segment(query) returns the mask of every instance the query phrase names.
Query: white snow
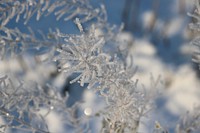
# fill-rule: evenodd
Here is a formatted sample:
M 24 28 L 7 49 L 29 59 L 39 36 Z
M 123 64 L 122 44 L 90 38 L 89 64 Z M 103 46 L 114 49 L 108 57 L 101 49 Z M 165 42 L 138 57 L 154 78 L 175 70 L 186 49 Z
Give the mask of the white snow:
M 174 71 L 174 73 L 172 77 L 172 82 L 168 89 L 168 94 L 167 92 L 168 100 L 167 105 L 166 105 L 169 110 L 171 110 L 171 112 L 177 115 L 178 115 L 181 113 L 183 113 L 189 110 L 193 110 L 195 104 L 199 104 L 200 99 L 199 95 L 200 95 L 199 85 L 200 86 L 199 80 L 196 75 L 196 74 L 190 65 L 183 65 L 176 71 Z
M 175 18 L 170 22 L 166 24 L 165 33 L 165 34 L 167 37 L 171 37 L 178 33 L 180 31 L 181 31 L 182 26 L 184 21 L 181 17 L 176 17 L 178 18 Z
M 60 133 L 64 133 L 65 131 L 64 123 L 63 123 L 61 115 L 56 112 L 52 110 L 49 112 L 49 109 L 42 108 L 44 109 L 41 109 L 38 113 L 43 116 L 47 116 L 45 117 L 44 117 L 47 124 L 48 128 L 50 132 Z M 48 115 L 45 114 L 49 113 L 48 114 Z
M 155 18 L 155 16 L 154 12 L 150 10 L 151 11 L 148 11 L 144 12 L 142 16 L 142 20 L 144 27 L 145 28 L 149 29 L 151 26 Z

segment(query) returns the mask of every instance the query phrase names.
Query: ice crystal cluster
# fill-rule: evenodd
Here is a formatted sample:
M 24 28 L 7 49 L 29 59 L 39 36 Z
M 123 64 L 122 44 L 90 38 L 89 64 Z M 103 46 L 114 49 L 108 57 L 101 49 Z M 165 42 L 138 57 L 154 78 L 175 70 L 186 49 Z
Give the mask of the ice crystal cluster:
M 187 114 L 182 118 L 181 118 L 180 122 L 177 126 L 176 132 L 185 133 L 193 133 L 200 132 L 200 115 L 199 110 L 200 106 L 198 104 L 194 109 L 194 111 L 192 112 L 187 112 Z M 192 42 L 193 47 L 194 45 L 193 61 L 199 65 L 200 67 L 200 39 L 199 35 L 200 27 L 200 1 L 198 0 L 196 0 L 195 7 L 195 9 L 193 13 L 188 13 L 188 14 L 193 20 L 193 22 L 189 24 L 189 28 L 195 33 L 195 37 L 193 41 Z
M 198 0 L 196 0 L 196 7 L 194 11 L 194 13 L 188 13 L 189 16 L 194 19 L 194 22 L 189 24 L 190 29 L 193 30 L 193 31 L 198 33 L 200 29 L 200 4 Z M 195 48 L 193 59 L 195 61 L 193 62 L 200 63 L 200 51 L 199 53 L 200 49 L 200 39 L 198 35 L 196 37 L 192 42 L 192 43 Z
M 107 21 L 107 17 L 105 7 L 101 5 L 95 9 L 88 0 L 1 0 L 0 3 L 0 132 L 6 133 L 12 132 L 51 133 L 56 132 L 60 133 L 64 132 L 83 133 L 93 132 L 116 133 L 138 133 L 144 117 L 148 115 L 153 106 L 153 101 L 155 96 L 146 90 L 138 87 L 138 80 L 134 78 L 137 68 L 128 58 L 131 59 L 131 55 L 126 48 L 119 46 L 118 36 L 123 28 L 111 25 Z M 89 108 L 82 109 L 82 105 L 84 101 L 77 101 L 73 104 L 69 103 L 70 91 L 61 91 L 65 83 L 55 84 L 60 74 L 64 83 L 70 77 L 69 84 L 79 84 L 78 88 L 81 89 L 84 87 L 92 92 L 103 100 L 105 104 L 99 111 L 92 114 L 92 110 Z M 39 24 L 41 19 L 49 16 L 55 14 L 56 21 L 72 21 L 77 28 L 79 32 L 75 34 L 62 33 L 60 28 L 49 29 L 48 33 L 28 27 L 27 24 L 35 18 Z M 189 123 L 183 121 L 177 128 L 177 132 L 182 133 L 182 129 L 188 133 L 199 125 L 199 116 L 192 116 L 193 122 Z M 101 127 L 99 131 L 94 131 L 91 122 L 98 117 L 101 121 Z M 161 133 L 168 132 L 156 121 L 154 133 Z M 13 28 L 10 24 L 22 24 L 30 32 L 24 32 L 19 27 Z M 50 121 L 56 121 L 55 119 L 59 119 L 60 123 L 54 128 Z M 200 8 L 197 3 L 196 14 L 190 16 L 198 18 Z M 155 89 L 158 82 L 152 80 L 152 89 Z M 198 27 L 199 23 L 190 25 L 193 28 Z M 53 120 L 49 118 L 55 114 L 56 116 Z M 195 39 L 194 43 L 199 41 Z

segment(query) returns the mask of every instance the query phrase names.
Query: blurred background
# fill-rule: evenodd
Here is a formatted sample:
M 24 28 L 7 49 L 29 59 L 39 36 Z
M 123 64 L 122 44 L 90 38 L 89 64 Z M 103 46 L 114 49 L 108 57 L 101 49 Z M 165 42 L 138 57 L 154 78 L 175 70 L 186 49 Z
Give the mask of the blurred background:
M 139 79 L 140 83 L 146 86 L 151 85 L 150 80 L 151 75 L 156 78 L 160 75 L 163 82 L 164 88 L 160 97 L 156 100 L 157 106 L 155 112 L 153 112 L 153 116 L 152 123 L 156 120 L 160 122 L 164 127 L 172 132 L 175 126 L 178 122 L 180 116 L 184 115 L 188 111 L 192 111 L 196 105 L 200 104 L 200 83 L 199 77 L 200 71 L 198 65 L 192 61 L 192 57 L 194 50 L 191 40 L 197 36 L 195 32 L 189 29 L 189 23 L 196 21 L 187 15 L 189 13 L 193 13 L 195 8 L 195 0 L 122 0 L 104 0 L 108 15 L 109 23 L 118 24 L 124 23 L 124 30 L 120 36 L 122 41 L 126 41 L 130 43 L 130 52 L 133 56 L 134 64 L 139 66 L 138 72 L 134 78 Z M 145 129 L 147 133 L 152 127 L 150 123 L 149 129 Z

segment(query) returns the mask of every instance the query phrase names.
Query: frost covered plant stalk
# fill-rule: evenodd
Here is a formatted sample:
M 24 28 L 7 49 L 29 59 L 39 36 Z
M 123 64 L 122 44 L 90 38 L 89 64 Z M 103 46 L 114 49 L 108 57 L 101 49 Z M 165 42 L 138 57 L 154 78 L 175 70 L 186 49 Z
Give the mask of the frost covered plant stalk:
M 117 49 L 117 46 L 109 45 L 117 43 L 117 35 L 121 30 L 108 24 L 106 13 L 104 6 L 94 9 L 87 0 L 59 0 L 55 1 L 51 0 L 4 0 L 0 2 L 0 54 L 1 64 L 10 64 L 13 60 L 17 62 L 19 69 L 1 68 L 0 73 L 0 115 L 3 119 L 4 123 L 0 125 L 4 132 L 9 130 L 13 132 L 18 131 L 46 133 L 51 132 L 47 120 L 50 113 L 55 112 L 61 116 L 64 124 L 70 132 L 89 132 L 88 119 L 81 111 L 80 106 L 78 102 L 71 107 L 67 106 L 68 97 L 62 97 L 57 87 L 52 83 L 53 79 L 51 75 L 65 74 L 66 76 L 75 75 L 74 79 L 69 82 L 72 84 L 78 82 L 82 86 L 86 85 L 88 89 L 91 89 L 105 100 L 107 106 L 98 113 L 103 117 L 102 132 L 117 133 L 121 133 L 128 132 L 135 133 L 139 131 L 139 127 L 142 122 L 142 117 L 146 116 L 151 108 L 153 98 L 146 94 L 144 90 L 139 90 L 137 86 L 138 80 L 132 78 L 136 71 L 135 66 L 131 65 L 120 58 L 121 53 L 111 54 L 113 49 Z M 36 14 L 36 20 L 40 20 L 40 18 L 55 13 L 57 21 L 62 18 L 66 21 L 74 20 L 80 32 L 79 34 L 61 34 L 58 28 L 54 33 L 51 29 L 47 35 L 39 31 L 40 40 L 37 33 L 30 29 L 30 33 L 24 33 L 17 29 L 9 28 L 8 24 L 14 19 L 17 22 L 23 21 L 25 25 Z M 53 66 L 53 72 L 46 70 L 47 66 Z M 90 21 L 90 26 L 83 27 L 82 24 Z M 38 52 L 26 54 L 31 49 Z M 24 60 L 31 60 L 28 63 Z
M 188 113 L 180 120 L 180 124 L 177 125 L 176 130 L 177 133 L 187 133 L 200 132 L 200 112 L 199 114 L 200 105 L 199 105 L 194 108 L 194 111 L 190 112 L 186 112 Z M 188 13 L 188 15 L 194 19 L 194 22 L 189 24 L 189 26 L 191 30 L 197 32 L 195 33 L 199 33 L 200 29 L 200 1 L 198 0 L 195 1 L 195 9 L 193 13 Z M 195 47 L 193 55 L 193 60 L 194 62 L 199 64 L 200 66 L 200 38 L 198 34 L 197 35 L 192 42 L 192 45 Z
M 200 130 L 200 111 L 199 113 L 200 106 L 198 106 L 193 109 L 195 110 L 191 112 L 187 112 L 187 114 L 182 117 L 180 121 L 180 124 L 177 125 L 176 130 L 177 133 L 188 133 L 199 132 Z
M 187 14 L 195 20 L 195 22 L 189 24 L 190 29 L 196 32 L 199 32 L 200 28 L 200 1 L 198 0 L 196 0 L 196 4 L 195 5 L 196 7 L 193 14 L 189 13 Z M 200 39 L 198 35 L 192 42 L 192 44 L 195 48 L 195 50 L 193 56 L 193 61 L 197 63 L 200 63 Z
M 151 100 L 147 97 L 143 91 L 137 89 L 137 79 L 135 82 L 131 79 L 135 72 L 134 67 L 125 67 L 125 63 L 117 56 L 112 57 L 110 54 L 105 52 L 104 48 L 106 44 L 106 38 L 109 36 L 95 36 L 95 30 L 99 27 L 91 27 L 88 31 L 84 31 L 82 26 L 78 19 L 76 19 L 77 25 L 80 31 L 80 35 L 64 35 L 60 34 L 60 36 L 64 38 L 65 42 L 60 49 L 56 49 L 59 53 L 57 57 L 55 57 L 55 61 L 60 62 L 60 71 L 63 71 L 69 74 L 76 73 L 79 75 L 73 79 L 70 83 L 78 82 L 82 86 L 87 83 L 87 89 L 95 89 L 103 98 L 104 96 L 107 106 L 102 113 L 106 123 L 102 130 L 104 132 L 108 132 L 112 133 L 117 132 L 126 132 L 128 131 L 133 132 L 137 132 L 140 122 L 141 118 L 147 114 L 151 107 Z
M 24 33 L 18 28 L 10 28 L 9 23 L 19 22 L 24 22 L 25 25 L 30 21 L 32 17 L 36 16 L 36 20 L 40 20 L 41 17 L 47 16 L 54 12 L 57 20 L 62 18 L 66 21 L 72 20 L 75 16 L 79 16 L 81 22 L 84 22 L 101 17 L 100 8 L 94 9 L 87 0 L 27 0 L 2 0 L 0 3 L 0 66 L 0 116 L 2 120 L 0 124 L 0 132 L 34 132 L 45 133 L 52 132 L 48 124 L 48 120 L 49 114 L 56 113 L 62 117 L 62 121 L 65 126 L 70 128 L 73 132 L 88 132 L 87 118 L 77 113 L 80 105 L 78 102 L 71 107 L 67 107 L 68 97 L 62 97 L 58 89 L 51 84 L 52 79 L 51 76 L 52 72 L 56 73 L 56 65 L 51 61 L 55 53 L 55 49 L 62 43 L 56 34 L 50 29 L 48 34 L 45 34 L 41 31 L 36 32 L 29 28 L 29 33 Z M 41 51 L 29 53 L 27 52 L 31 50 L 36 51 Z M 51 66 L 50 69 L 46 66 Z
M 66 21 L 67 21 L 78 15 L 82 15 L 87 16 L 82 19 L 83 22 L 87 21 L 91 19 L 97 15 L 99 11 L 98 10 L 93 10 L 92 5 L 91 7 L 88 1 L 89 0 L 55 0 L 57 1 L 51 0 L 4 0 L 0 1 L 0 12 L 1 26 L 5 26 L 11 19 L 15 18 L 16 22 L 19 22 L 19 20 L 24 19 L 24 24 L 27 24 L 30 19 L 36 14 L 36 20 L 38 20 L 39 21 L 42 16 L 46 16 L 51 14 L 53 12 L 56 16 L 56 20 L 58 20 L 62 18 Z

